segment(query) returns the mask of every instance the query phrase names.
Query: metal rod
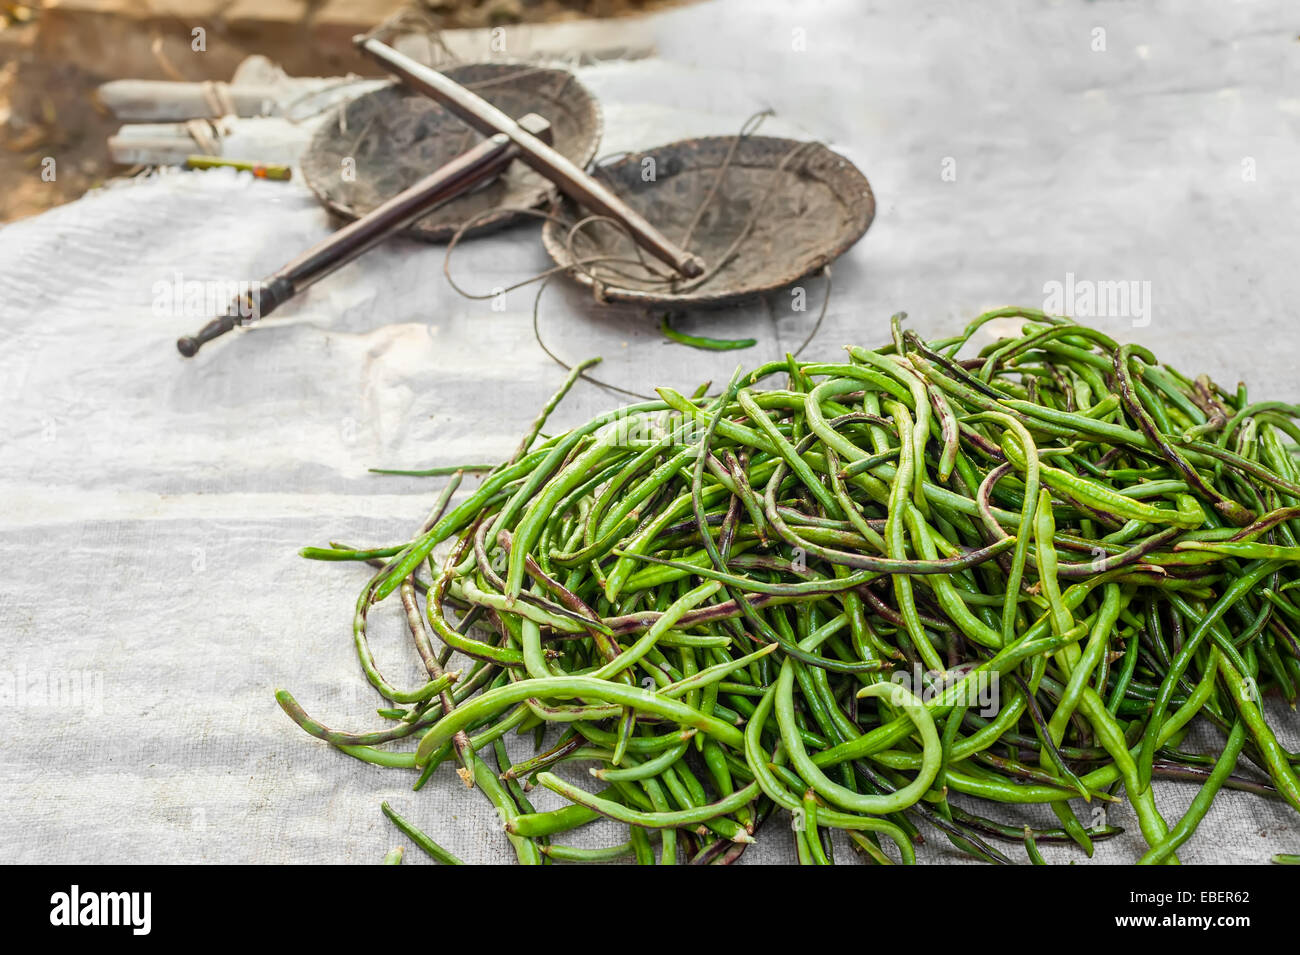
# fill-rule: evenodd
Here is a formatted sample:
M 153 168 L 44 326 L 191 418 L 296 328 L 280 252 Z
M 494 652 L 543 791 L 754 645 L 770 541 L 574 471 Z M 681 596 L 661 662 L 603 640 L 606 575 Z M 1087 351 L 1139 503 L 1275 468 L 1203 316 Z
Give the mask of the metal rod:
M 410 86 L 437 101 L 468 124 L 486 134 L 506 134 L 519 149 L 519 159 L 556 185 L 558 189 L 592 212 L 610 217 L 622 223 L 639 246 L 689 279 L 704 273 L 704 263 L 700 258 L 678 247 L 614 193 L 557 151 L 528 133 L 520 124 L 476 94 L 442 74 L 400 53 L 377 39 L 359 36 L 353 39 L 357 46 Z
M 195 335 L 179 338 L 176 345 L 183 356 L 192 358 L 204 344 L 240 326 L 264 317 L 290 298 L 457 195 L 498 175 L 517 154 L 517 148 L 506 135 L 498 134 L 483 141 L 364 216 L 348 224 L 258 284 L 256 289 L 232 302 L 226 314 L 211 321 Z M 549 123 L 532 113 L 524 120 L 542 135 L 549 135 Z

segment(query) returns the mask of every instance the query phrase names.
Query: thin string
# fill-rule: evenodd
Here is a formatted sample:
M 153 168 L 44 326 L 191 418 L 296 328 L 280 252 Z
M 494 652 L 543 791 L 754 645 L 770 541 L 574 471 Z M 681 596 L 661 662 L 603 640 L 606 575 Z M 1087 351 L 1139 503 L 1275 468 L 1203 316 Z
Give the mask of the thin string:
M 795 156 L 821 144 L 813 140 L 794 146 L 773 170 L 768 185 L 753 208 L 744 227 L 731 244 L 709 269 L 697 278 L 682 285 L 685 292 L 699 287 L 717 275 L 732 259 L 740 245 L 748 238 L 768 200 L 775 194 L 781 182 L 780 175 Z
M 598 300 L 603 300 L 611 277 L 669 289 L 677 293 L 689 292 L 713 278 L 731 261 L 740 245 L 749 238 L 760 216 L 782 181 L 782 173 L 801 155 L 822 144 L 816 141 L 797 142 L 772 170 L 769 180 L 739 233 L 710 269 L 694 280 L 682 283 L 680 275 L 653 268 L 623 222 L 604 215 L 590 215 L 573 222 L 552 213 L 521 207 L 498 207 L 481 212 L 459 225 L 448 244 L 442 269 L 449 285 L 462 297 L 473 300 L 486 300 L 535 283 L 540 283 L 533 305 L 533 334 L 542 351 L 567 372 L 574 368 L 556 354 L 542 338 L 540 330 L 540 304 L 545 290 L 554 276 L 571 270 L 587 277 Z M 450 270 L 451 257 L 463 237 L 477 222 L 502 212 L 518 213 L 568 228 L 564 240 L 568 261 L 537 273 L 507 287 L 479 294 L 467 291 L 453 279 Z M 749 116 L 732 142 L 712 184 L 695 211 L 683 235 L 682 247 L 687 249 L 705 210 L 716 198 L 742 141 L 752 135 L 773 111 L 764 110 Z M 599 222 L 621 230 L 628 239 L 636 258 L 607 254 L 579 255 L 578 240 L 588 242 L 593 250 L 600 247 L 586 230 Z M 821 307 L 811 330 L 792 355 L 797 358 L 819 334 L 829 307 L 833 285 L 829 263 L 819 271 L 827 282 Z M 653 398 L 583 373 L 578 376 L 591 384 L 627 396 L 648 400 Z M 635 275 L 614 266 L 630 266 L 641 270 L 644 275 Z
M 337 105 L 341 113 L 345 109 L 347 102 L 339 103 L 329 100 L 300 115 L 296 111 L 302 103 L 310 103 L 315 97 L 323 97 L 338 90 L 351 86 L 374 82 L 373 79 L 359 77 L 353 74 L 314 89 L 308 90 L 288 102 L 280 111 L 282 118 L 292 125 L 298 125 L 321 114 L 332 107 Z
M 443 271 L 448 284 L 462 297 L 473 300 L 485 300 L 551 277 L 576 267 L 583 267 L 594 262 L 609 261 L 638 264 L 638 260 L 609 256 L 597 256 L 551 267 L 507 287 L 480 294 L 466 291 L 451 277 L 450 263 L 453 252 L 467 232 L 480 221 L 494 215 L 504 212 L 526 215 L 560 225 L 569 225 L 567 220 L 535 209 L 522 207 L 500 206 L 482 211 L 459 225 L 449 241 L 444 258 Z
M 595 286 L 607 284 L 591 270 L 585 267 L 585 263 L 589 263 L 591 258 L 579 261 L 574 244 L 582 229 L 589 223 L 605 222 L 624 231 L 637 258 L 636 263 L 649 275 L 670 287 L 675 287 L 677 279 L 676 273 L 668 273 L 655 269 L 645 259 L 642 248 L 632 239 L 630 230 L 622 221 L 606 216 L 593 214 L 577 221 L 570 227 L 565 240 L 566 251 L 574 268 L 588 277 Z M 620 277 L 641 281 L 648 281 L 615 269 L 609 270 Z M 601 256 L 605 261 L 626 263 L 632 261 L 613 256 Z
M 793 357 L 798 358 L 817 336 L 819 333 L 827 313 L 833 289 L 833 280 L 831 264 L 827 263 L 822 267 L 821 272 L 825 280 L 825 287 L 822 304 L 813 327 L 802 343 L 793 353 Z
M 574 366 L 560 358 L 543 340 L 540 330 L 540 303 L 544 292 L 551 279 L 556 274 L 556 270 L 551 270 L 541 284 L 535 297 L 532 313 L 532 326 L 535 339 L 542 351 L 566 372 L 571 372 Z M 821 307 L 811 330 L 791 356 L 797 359 L 819 334 L 828 311 L 833 288 L 831 265 L 827 264 L 822 268 L 820 274 L 825 278 L 825 288 Z M 627 396 L 645 400 L 656 400 L 656 396 L 647 395 L 626 389 L 583 372 L 578 377 L 598 387 Z
M 532 314 L 532 324 L 535 340 L 544 353 L 567 372 L 572 372 L 573 366 L 566 362 L 550 349 L 541 336 L 539 324 L 540 303 L 542 296 L 553 275 L 545 278 L 539 287 L 534 302 Z M 642 400 L 655 401 L 656 397 L 626 389 L 582 372 L 578 376 L 589 383 L 601 388 L 627 396 Z
M 559 103 L 570 82 L 574 80 L 573 73 L 546 66 L 524 66 L 519 69 L 494 77 L 476 82 L 458 84 L 467 90 L 477 91 L 539 73 L 562 73 L 564 78 L 559 88 L 550 96 L 554 102 Z M 349 75 L 336 83 L 304 94 L 291 102 L 283 112 L 288 113 L 299 103 L 350 85 L 374 83 L 373 79 Z M 383 116 L 377 112 L 370 115 L 362 132 L 352 143 L 350 154 L 354 154 L 368 135 L 371 129 Z M 347 134 L 347 108 L 356 101 L 356 97 L 337 104 L 337 123 L 340 134 Z M 461 120 L 463 126 L 461 143 L 455 153 L 462 153 L 469 148 L 470 141 L 480 134 L 473 127 Z M 289 122 L 296 125 L 319 114 L 334 105 L 328 102 L 315 110 L 297 118 L 286 116 Z M 435 110 L 445 110 L 442 106 L 432 101 L 428 101 Z M 367 33 L 368 38 L 378 32 L 377 28 Z M 458 61 L 453 61 L 453 66 L 460 65 Z M 455 56 L 448 51 L 449 56 Z
M 705 209 L 713 199 L 721 185 L 737 150 L 741 142 L 757 131 L 765 119 L 773 115 L 773 111 L 769 108 L 755 113 L 745 121 L 739 133 L 734 139 L 710 189 L 696 211 L 678 244 L 683 248 L 688 247 Z
M 409 21 L 414 21 L 424 34 L 429 46 L 429 58 L 431 64 L 437 64 L 436 50 L 440 48 L 452 64 L 461 63 L 460 58 L 447 46 L 442 34 L 441 19 L 435 22 L 430 12 L 415 6 L 404 6 L 364 34 L 365 39 L 384 38 L 384 43 L 401 26 L 409 26 Z
M 684 281 L 677 273 L 667 274 L 646 269 L 650 277 L 644 278 L 614 272 L 614 276 L 633 280 L 644 286 L 669 288 L 676 294 L 688 293 L 699 288 L 717 276 L 733 259 L 738 249 L 750 236 L 772 196 L 776 194 L 782 181 L 782 173 L 800 156 L 822 145 L 818 140 L 796 143 L 772 170 L 767 184 L 740 231 L 731 243 L 700 277 Z M 771 110 L 762 110 L 748 118 L 733 141 L 708 191 L 696 209 L 679 245 L 689 250 L 689 243 L 705 211 L 717 195 L 733 162 L 740 143 L 754 133 L 765 118 L 772 114 Z M 577 271 L 581 272 L 591 281 L 599 297 L 605 289 L 613 285 L 608 274 L 602 276 L 591 269 L 578 267 Z M 576 223 L 573 228 L 578 231 L 589 223 L 604 221 L 622 227 L 634 249 L 640 249 L 622 223 L 600 217 L 589 217 Z M 572 260 L 577 258 L 573 250 L 577 237 L 572 230 L 565 245 Z M 589 239 L 593 246 L 599 247 L 594 239 Z

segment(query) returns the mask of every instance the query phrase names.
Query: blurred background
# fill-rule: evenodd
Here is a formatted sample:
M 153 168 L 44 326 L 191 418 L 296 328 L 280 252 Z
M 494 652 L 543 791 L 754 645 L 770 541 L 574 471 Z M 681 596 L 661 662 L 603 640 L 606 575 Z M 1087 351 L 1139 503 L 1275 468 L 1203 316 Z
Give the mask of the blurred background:
M 112 162 L 106 140 L 121 124 L 97 98 L 95 89 L 105 81 L 126 78 L 183 81 L 229 80 L 237 65 L 250 54 L 262 54 L 294 76 L 380 75 L 374 65 L 353 52 L 350 38 L 388 20 L 412 31 L 476 29 L 599 18 L 621 18 L 681 5 L 689 0 L 21 0 L 0 0 L 0 183 L 0 223 L 28 216 L 75 199 L 113 176 L 131 172 L 130 167 Z M 59 156 L 59 175 L 53 183 L 32 174 L 52 152 Z

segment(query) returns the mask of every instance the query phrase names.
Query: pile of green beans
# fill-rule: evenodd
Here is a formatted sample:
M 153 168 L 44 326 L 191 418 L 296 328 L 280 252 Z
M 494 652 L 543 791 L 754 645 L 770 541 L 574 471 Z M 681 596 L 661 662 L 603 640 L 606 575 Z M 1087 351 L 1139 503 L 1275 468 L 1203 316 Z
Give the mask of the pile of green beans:
M 799 861 L 825 865 L 847 846 L 870 864 L 911 863 L 926 831 L 985 863 L 1042 862 L 1041 844 L 1072 844 L 1090 856 L 1095 842 L 1117 835 L 1106 808 L 1126 799 L 1147 846 L 1140 863 L 1172 863 L 1225 787 L 1300 806 L 1299 757 L 1280 744 L 1263 705 L 1271 693 L 1294 705 L 1300 680 L 1300 409 L 1185 376 L 1141 348 L 1036 309 L 1008 308 L 981 315 L 956 337 L 925 342 L 894 317 L 890 344 L 873 350 L 850 346 L 840 362 L 778 361 L 736 376 L 718 393 L 659 390 L 660 399 L 623 407 L 553 438 L 541 434 L 549 414 L 586 366 L 577 367 L 513 454 L 453 507 L 464 468 L 429 471 L 453 475 L 414 537 L 387 548 L 305 548 L 304 557 L 376 565 L 357 602 L 352 633 L 365 676 L 386 700 L 386 729 L 339 733 L 313 720 L 285 690 L 277 699 L 301 728 L 356 758 L 413 772 L 417 791 L 444 765 L 492 801 L 520 862 L 605 861 L 732 863 L 758 837 L 791 838 Z M 396 592 L 428 682 L 400 690 L 381 674 L 367 639 L 368 614 Z M 604 817 L 627 824 L 627 841 L 597 850 L 567 844 L 565 833 Z M 1154 797 L 1157 780 L 1200 784 L 1183 818 L 1165 819 Z M 976 331 L 994 319 L 1023 319 L 1019 333 L 975 350 Z M 458 860 L 385 806 L 417 846 L 444 863 Z M 532 734 L 535 755 L 513 763 L 504 745 L 508 734 Z M 537 786 L 564 797 L 563 809 L 536 810 Z M 1189 738 L 1223 739 L 1210 754 L 1183 749 Z

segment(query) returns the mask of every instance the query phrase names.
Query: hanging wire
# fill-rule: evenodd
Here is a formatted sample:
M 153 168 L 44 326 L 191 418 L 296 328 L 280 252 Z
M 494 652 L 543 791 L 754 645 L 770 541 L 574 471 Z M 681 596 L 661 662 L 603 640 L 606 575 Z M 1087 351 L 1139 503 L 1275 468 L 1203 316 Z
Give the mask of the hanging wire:
M 544 291 L 554 276 L 571 271 L 587 277 L 598 300 L 604 300 L 605 290 L 621 280 L 676 294 L 688 293 L 711 280 L 732 261 L 743 243 L 750 238 L 767 204 L 782 183 L 782 174 L 799 158 L 822 145 L 818 140 L 796 143 L 772 170 L 771 176 L 736 237 L 703 275 L 688 281 L 649 262 L 623 222 L 604 215 L 588 215 L 573 222 L 552 212 L 516 207 L 498 207 L 484 211 L 462 223 L 449 241 L 442 270 L 450 287 L 464 298 L 483 301 L 535 283 L 541 283 L 534 299 L 532 325 L 535 340 L 545 354 L 568 372 L 574 367 L 554 352 L 542 337 L 540 327 L 540 305 Z M 504 211 L 532 217 L 567 229 L 563 240 L 568 261 L 539 272 L 509 286 L 477 294 L 462 288 L 450 274 L 451 257 L 462 239 L 479 221 Z M 716 200 L 741 143 L 753 134 L 773 112 L 767 108 L 750 116 L 735 136 L 710 187 L 695 210 L 679 244 L 687 249 L 708 207 Z M 598 223 L 623 231 L 636 258 L 611 253 L 579 254 L 578 244 L 581 239 L 597 250 L 600 245 L 587 234 Z M 811 330 L 793 354 L 797 358 L 819 334 L 829 307 L 833 285 L 829 263 L 819 271 L 826 281 L 822 304 Z M 648 400 L 654 398 L 584 373 L 579 376 L 588 383 L 623 395 Z

